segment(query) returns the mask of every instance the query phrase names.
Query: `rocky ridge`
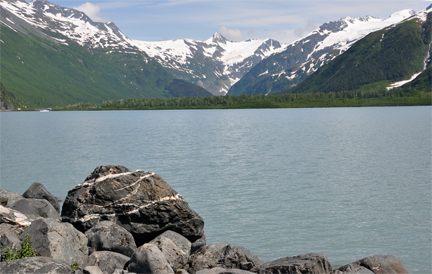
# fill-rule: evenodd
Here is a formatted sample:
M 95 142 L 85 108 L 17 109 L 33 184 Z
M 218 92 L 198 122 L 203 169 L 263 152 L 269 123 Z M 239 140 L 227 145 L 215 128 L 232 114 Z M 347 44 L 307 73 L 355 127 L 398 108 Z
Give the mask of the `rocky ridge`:
M 266 263 L 246 248 L 233 244 L 206 244 L 204 232 L 204 221 L 161 177 L 151 172 L 139 170 L 133 172 L 122 166 L 102 166 L 97 168 L 87 177 L 85 181 L 69 191 L 62 209 L 61 219 L 43 217 L 30 202 L 21 202 L 34 199 L 49 201 L 58 201 L 40 184 L 35 183 L 25 193 L 33 198 L 26 198 L 20 194 L 0 189 L 0 253 L 9 247 L 14 253 L 26 235 L 30 235 L 38 256 L 13 260 L 9 262 L 0 261 L 0 273 L 72 273 L 76 274 L 89 273 L 119 274 L 136 273 L 163 274 L 217 274 L 228 273 L 241 274 L 260 273 L 347 274 L 362 273 L 367 274 L 400 273 L 411 273 L 400 259 L 390 255 L 380 255 L 367 257 L 334 270 L 325 255 L 313 253 L 282 258 Z M 20 202 L 22 212 L 9 208 Z

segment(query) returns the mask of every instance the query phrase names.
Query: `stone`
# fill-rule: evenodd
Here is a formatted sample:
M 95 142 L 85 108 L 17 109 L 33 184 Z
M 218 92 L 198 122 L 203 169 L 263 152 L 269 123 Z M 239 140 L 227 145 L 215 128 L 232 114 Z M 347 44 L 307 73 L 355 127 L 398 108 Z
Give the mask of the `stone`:
M 5 249 L 10 248 L 13 253 L 16 253 L 21 247 L 21 240 L 19 239 L 19 235 L 21 234 L 23 230 L 19 228 L 12 226 L 13 225 L 2 223 L 4 224 L 0 224 L 0 254 L 4 254 L 3 253 Z
M 58 219 L 46 218 L 39 218 L 31 223 L 31 225 L 26 228 L 21 235 L 21 241 L 27 233 L 31 238 L 33 249 L 37 250 L 37 255 L 42 256 L 51 257 L 55 259 L 64 261 L 70 265 L 76 261 L 80 267 L 86 263 L 88 254 L 87 239 L 84 234 L 77 230 L 70 223 L 61 223 Z
M 88 266 L 84 268 L 83 271 L 84 274 L 107 274 L 105 273 L 97 266 Z
M 60 219 L 60 215 L 50 202 L 44 199 L 38 199 L 28 198 L 30 199 L 26 199 L 30 204 L 32 207 L 36 209 L 39 215 L 40 216 L 44 218 L 51 218 Z
M 163 239 L 169 239 L 178 247 L 185 253 L 189 256 L 190 255 L 191 247 L 191 242 L 183 236 L 173 231 L 168 230 L 158 236 L 151 241 L 149 243 L 162 242 L 165 240 Z
M 375 273 L 368 269 L 362 266 L 350 264 L 343 266 L 338 269 L 333 271 L 333 274 L 375 274 Z
M 237 269 L 228 269 L 217 267 L 216 268 L 208 269 L 204 269 L 197 272 L 194 274 L 256 274 L 254 273 L 249 271 Z M 177 272 L 176 274 L 178 274 Z
M 90 254 L 96 251 L 111 251 L 120 253 L 129 257 L 131 257 L 134 252 L 137 248 L 132 234 L 122 227 L 121 226 L 109 221 L 103 221 L 92 228 L 90 230 L 86 231 L 85 235 L 88 239 L 88 245 Z
M 181 269 L 177 269 L 175 273 L 176 274 L 189 274 L 189 272 L 185 271 L 187 270 Z
M 363 267 L 368 269 L 372 271 L 376 274 L 410 274 L 411 272 L 407 267 L 400 259 L 395 256 L 391 255 L 376 255 L 367 257 L 351 264 L 356 268 Z M 339 268 L 340 270 L 344 270 L 346 266 L 342 266 L 344 267 Z
M 324 255 L 316 253 L 311 253 L 292 257 L 287 257 L 279 259 L 254 267 L 251 271 L 261 274 L 280 273 L 291 273 L 295 274 L 299 273 L 306 274 L 330 274 L 333 272 L 330 264 L 328 260 Z
M 123 269 L 126 264 L 130 259 L 130 257 L 124 255 L 119 253 L 108 251 L 97 251 L 92 253 L 89 257 L 84 269 L 89 266 L 96 266 L 103 272 L 109 273 L 113 273 L 117 269 Z
M 22 196 L 26 198 L 43 199 L 47 200 L 59 214 L 60 212 L 60 206 L 55 196 L 52 195 L 42 184 L 35 182 L 24 192 Z
M 202 247 L 206 246 L 206 237 L 204 234 L 201 238 L 192 243 L 191 248 L 191 252 L 189 253 L 193 254 L 194 253 Z
M 109 220 L 122 226 L 132 234 L 138 246 L 146 243 L 165 231 L 170 230 L 177 232 L 193 242 L 201 238 L 204 234 L 204 221 L 197 213 L 190 208 L 186 201 L 159 176 L 154 173 L 139 170 L 132 172 L 122 166 L 102 166 L 97 168 L 87 177 L 85 181 L 69 191 L 63 205 L 61 215 L 64 221 L 70 222 L 80 231 L 85 232 L 103 220 Z
M 39 213 L 36 208 L 33 207 L 27 199 L 22 199 L 10 205 L 10 208 L 18 211 L 22 213 L 27 216 L 28 219 L 35 219 L 38 217 L 40 217 Z
M 136 250 L 132 256 L 130 260 L 125 267 L 128 271 L 139 273 L 164 274 L 174 274 L 173 270 L 170 266 L 168 262 L 161 251 L 155 245 L 147 243 L 143 245 Z
M 0 189 L 0 205 L 5 206 L 3 207 L 8 207 L 12 204 L 20 200 L 25 199 L 22 195 L 16 192 L 7 191 L 7 190 Z
M 72 273 L 72 267 L 65 262 L 51 258 L 47 257 L 29 257 L 24 259 L 13 260 L 5 264 L 0 270 L 0 274 L 12 274 L 33 273 L 56 274 L 68 274 Z
M 247 249 L 241 246 L 233 244 L 210 244 L 200 249 L 190 256 L 187 268 L 184 268 L 189 272 L 193 273 L 203 269 L 219 267 L 224 268 L 233 269 L 250 270 L 254 267 L 256 267 L 264 263 L 264 261 Z
M 30 220 L 22 213 L 16 210 L 10 209 L 0 205 L 0 224 L 7 223 L 5 224 L 10 224 L 16 227 L 21 228 L 25 228 L 31 224 L 31 220 Z
M 163 254 L 171 267 L 174 270 L 181 268 L 183 268 L 186 264 L 188 262 L 189 254 L 184 251 L 177 246 L 171 239 L 164 237 L 163 237 L 159 240 L 155 241 L 151 241 L 150 243 L 156 245 Z

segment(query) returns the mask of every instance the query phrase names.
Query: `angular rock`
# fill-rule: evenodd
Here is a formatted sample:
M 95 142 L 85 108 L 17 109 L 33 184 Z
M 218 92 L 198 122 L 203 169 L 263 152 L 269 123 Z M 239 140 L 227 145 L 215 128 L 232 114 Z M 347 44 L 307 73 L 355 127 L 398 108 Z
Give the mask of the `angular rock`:
M 159 240 L 150 242 L 152 244 L 156 245 L 163 254 L 171 267 L 174 270 L 184 267 L 188 261 L 189 255 L 181 249 L 168 238 L 163 237 Z
M 325 255 L 314 253 L 307 254 L 291 257 L 287 257 L 279 259 L 254 267 L 251 271 L 261 274 L 280 273 L 288 273 L 317 274 L 332 274 L 332 268 L 328 260 Z
M 33 249 L 37 250 L 37 255 L 42 256 L 51 257 L 58 260 L 62 260 L 69 264 L 69 265 L 76 261 L 79 265 L 83 265 L 86 263 L 88 252 L 87 243 L 87 239 L 84 234 L 77 230 L 70 223 L 61 223 L 58 219 L 46 218 L 41 218 L 32 222 L 31 225 L 26 228 L 21 235 L 21 241 L 27 233 L 31 237 Z
M 395 256 L 391 255 L 376 255 L 364 258 L 356 262 L 352 263 L 353 267 L 357 268 L 362 267 L 366 268 L 372 271 L 376 274 L 410 274 L 411 272 L 407 267 L 400 259 Z M 343 266 L 338 270 L 344 270 L 347 266 Z
M 160 250 L 155 245 L 147 243 L 138 248 L 134 253 L 130 260 L 125 267 L 128 271 L 139 273 L 164 274 L 174 274 L 173 270 L 170 266 L 168 262 Z
M 218 267 L 210 269 L 204 269 L 197 272 L 194 274 L 255 274 L 254 272 L 250 272 L 245 270 L 235 269 L 226 269 Z M 178 274 L 177 272 L 176 274 Z
M 25 228 L 31 224 L 31 220 L 30 220 L 22 213 L 16 210 L 10 209 L 0 205 L 0 224 L 4 223 L 13 225 L 14 226 L 20 228 Z
M 39 215 L 40 216 L 44 218 L 51 218 L 60 219 L 60 215 L 50 202 L 44 199 L 38 199 L 28 198 L 30 199 L 26 199 L 32 207 L 36 209 Z
M 210 244 L 200 249 L 189 257 L 188 265 L 185 269 L 190 272 L 193 273 L 203 269 L 219 267 L 231 269 L 251 270 L 253 267 L 257 267 L 265 262 L 247 249 L 238 245 L 230 244 Z
M 206 237 L 204 234 L 201 238 L 192 243 L 191 248 L 191 252 L 189 253 L 193 254 L 194 253 L 202 247 L 206 246 Z
M 350 264 L 343 266 L 338 269 L 333 271 L 333 274 L 375 274 L 375 273 L 368 269 L 362 266 Z
M 122 227 L 121 226 L 109 221 L 103 221 L 86 232 L 85 235 L 88 239 L 88 245 L 90 254 L 96 251 L 111 251 L 119 253 L 131 257 L 134 252 L 137 248 L 132 234 Z
M 27 199 L 22 199 L 10 205 L 10 208 L 18 211 L 22 213 L 30 219 L 34 219 L 38 217 L 40 217 L 39 213 L 36 208 L 33 207 Z
M 105 273 L 97 266 L 88 266 L 84 268 L 83 271 L 84 274 L 107 274 Z
M 191 246 L 191 242 L 183 236 L 173 231 L 168 230 L 163 233 L 152 240 L 150 243 L 161 242 L 162 242 L 166 239 L 169 239 L 178 247 L 185 253 L 189 256 L 190 254 Z
M 13 226 L 9 224 L 3 224 L 5 223 L 1 224 L 0 225 L 0 254 L 4 254 L 3 253 L 5 249 L 10 248 L 13 253 L 16 253 L 21 247 L 21 241 L 18 236 L 22 233 L 22 230 Z M 16 230 L 21 230 L 19 232 Z
M 60 212 L 60 206 L 55 196 L 54 196 L 49 192 L 46 189 L 42 184 L 35 182 L 24 192 L 22 196 L 26 198 L 43 199 L 47 200 L 54 208 L 59 214 Z
M 7 207 L 8 207 L 12 204 L 20 200 L 25 199 L 22 195 L 16 192 L 7 191 L 7 190 L 0 189 L 0 205 Z
M 86 179 L 84 183 L 78 185 L 68 193 L 63 206 L 61 215 L 64 221 L 70 222 L 79 230 L 84 232 L 104 220 L 109 220 L 122 226 L 133 235 L 138 246 L 151 240 L 165 231 L 172 230 L 184 236 L 192 242 L 196 241 L 204 235 L 204 221 L 197 213 L 190 208 L 186 201 L 160 177 L 153 173 L 140 170 L 133 172 L 122 166 L 102 166 L 97 168 Z
M 11 261 L 5 264 L 0 270 L 0 274 L 12 274 L 33 273 L 56 274 L 68 274 L 72 273 L 72 267 L 66 263 L 60 260 L 56 260 L 52 258 L 46 257 L 28 257 L 30 258 L 25 258 Z
M 126 264 L 130 259 L 130 257 L 124 255 L 119 253 L 108 251 L 97 251 L 92 253 L 89 257 L 85 267 L 83 268 L 85 269 L 89 266 L 96 266 L 102 271 L 108 273 L 113 273 L 117 269 L 123 269 Z

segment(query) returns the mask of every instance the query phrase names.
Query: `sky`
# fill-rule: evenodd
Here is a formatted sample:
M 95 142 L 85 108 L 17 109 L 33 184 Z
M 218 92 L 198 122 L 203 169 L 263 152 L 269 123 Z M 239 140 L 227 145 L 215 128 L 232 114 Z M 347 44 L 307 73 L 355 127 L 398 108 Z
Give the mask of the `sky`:
M 234 41 L 240 41 L 248 39 L 260 39 L 271 38 L 284 43 L 290 43 L 305 36 L 325 22 L 336 21 L 344 17 L 364 17 L 368 15 L 383 18 L 389 17 L 393 13 L 405 9 L 411 9 L 417 12 L 423 10 L 432 3 L 432 0 L 336 0 L 332 1 L 318 0 L 223 0 L 89 0 L 47 0 L 62 7 L 74 8 L 85 12 L 93 21 L 102 22 L 112 21 L 127 37 L 135 40 L 148 41 L 156 41 L 180 39 L 191 39 L 203 41 L 211 37 L 214 33 L 219 32 L 228 39 Z

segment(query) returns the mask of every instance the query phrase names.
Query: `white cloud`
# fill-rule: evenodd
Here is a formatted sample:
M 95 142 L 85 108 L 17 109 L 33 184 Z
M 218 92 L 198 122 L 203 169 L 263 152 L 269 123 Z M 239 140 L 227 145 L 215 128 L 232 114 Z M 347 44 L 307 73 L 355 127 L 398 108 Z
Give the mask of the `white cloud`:
M 106 22 L 109 21 L 98 16 L 98 12 L 99 13 L 101 9 L 99 5 L 96 5 L 89 2 L 87 2 L 77 7 L 74 7 L 74 9 L 85 13 L 89 18 L 95 22 Z
M 220 26 L 218 32 L 227 39 L 233 41 L 241 41 L 245 40 L 244 36 L 243 35 L 239 29 L 230 29 L 225 26 Z

